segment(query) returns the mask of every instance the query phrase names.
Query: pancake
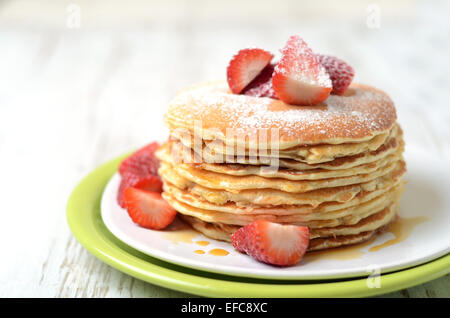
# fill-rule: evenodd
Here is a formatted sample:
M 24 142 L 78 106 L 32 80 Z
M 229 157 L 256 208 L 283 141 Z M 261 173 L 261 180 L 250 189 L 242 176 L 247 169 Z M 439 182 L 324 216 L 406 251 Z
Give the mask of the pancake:
M 323 238 L 319 238 L 311 239 L 307 248 L 307 252 L 316 251 L 334 248 L 362 243 L 368 241 L 378 233 L 383 231 L 386 226 L 373 231 L 364 232 L 354 235 L 349 235 L 333 237 Z
M 370 173 L 389 163 L 399 160 L 403 149 L 398 149 L 398 151 L 373 162 L 359 165 L 351 168 L 330 170 L 321 168 L 311 169 L 305 171 L 299 170 L 282 168 L 278 169 L 268 169 L 264 166 L 229 164 L 218 164 L 205 162 L 192 164 L 192 168 L 213 172 L 236 176 L 243 176 L 254 175 L 269 178 L 281 178 L 291 180 L 309 180 L 326 179 Z M 176 164 L 176 160 L 172 159 L 178 157 L 182 158 L 183 154 L 179 153 L 180 149 L 176 147 L 172 148 L 170 144 L 158 151 L 158 158 L 162 161 L 168 162 L 173 165 Z
M 268 140 L 272 140 L 272 128 L 278 131 L 276 140 L 281 150 L 308 144 L 339 144 L 347 142 L 357 143 L 367 141 L 378 135 L 385 133 L 394 125 L 397 117 L 394 104 L 387 94 L 372 87 L 360 84 L 352 84 L 343 96 L 331 95 L 324 102 L 319 105 L 309 107 L 290 105 L 279 100 L 232 94 L 225 80 L 194 85 L 179 92 L 169 106 L 165 121 L 171 132 L 194 132 L 195 127 L 202 140 L 223 140 L 227 146 L 239 145 L 249 149 L 260 149 L 267 147 L 266 140 L 262 141 L 248 140 L 247 136 L 251 136 L 257 130 L 266 132 Z M 200 121 L 202 127 L 196 127 Z
M 308 164 L 289 159 L 279 159 L 278 164 L 280 168 L 295 170 L 304 172 L 317 169 L 328 170 L 339 170 L 348 169 L 367 164 L 373 163 L 390 155 L 402 153 L 404 150 L 404 142 L 402 138 L 402 133 L 396 137 L 390 139 L 384 144 L 376 150 L 363 153 L 356 155 L 339 158 L 329 162 L 316 164 Z M 237 157 L 225 156 L 218 158 L 213 156 L 209 156 L 204 153 L 202 158 L 191 149 L 186 147 L 174 139 L 171 139 L 160 147 L 156 154 L 160 159 L 164 159 L 169 153 L 170 157 L 170 162 L 181 162 L 202 164 L 208 170 L 214 171 L 214 168 L 209 170 L 206 166 L 211 165 L 221 166 L 225 161 L 233 170 L 245 167 L 257 167 L 262 171 L 266 165 L 270 165 L 271 158 L 265 157 L 256 157 L 251 159 L 242 157 Z
M 272 170 L 265 167 L 250 165 L 224 165 L 204 163 L 194 164 L 194 168 L 214 172 L 237 176 L 243 176 L 254 175 L 269 178 L 279 178 L 291 180 L 309 180 L 326 179 L 349 176 L 360 174 L 365 174 L 373 172 L 381 167 L 398 160 L 401 155 L 400 150 L 398 152 L 372 163 L 366 164 L 351 168 L 338 170 L 317 169 L 304 171 L 292 169 L 282 169 Z
M 164 192 L 163 197 L 167 201 L 182 214 L 189 215 L 210 223 L 215 222 L 243 226 L 259 219 L 280 223 L 302 225 L 307 226 L 311 229 L 316 228 L 355 224 L 361 219 L 366 217 L 382 209 L 396 201 L 401 193 L 403 186 L 401 185 L 373 199 L 356 206 L 352 206 L 341 209 L 323 212 L 311 210 L 308 211 L 302 210 L 302 207 L 291 206 L 284 211 L 281 207 L 266 208 L 262 208 L 251 210 L 240 209 L 232 204 L 225 206 L 217 206 L 217 210 L 210 204 L 204 205 L 188 196 L 181 196 L 173 192 Z
M 404 144 L 400 127 L 397 127 L 400 131 L 398 135 L 391 138 L 377 149 L 373 151 L 368 151 L 355 155 L 337 158 L 331 161 L 321 163 L 311 164 L 285 158 L 279 158 L 278 163 L 279 167 L 297 170 L 325 169 L 332 170 L 336 170 L 350 168 L 360 165 L 373 162 L 393 153 L 404 149 Z M 224 163 L 263 166 L 271 164 L 272 158 L 259 156 L 253 157 L 239 157 L 227 155 L 222 155 L 212 154 L 206 151 L 196 152 L 192 149 L 185 146 L 175 138 L 170 138 L 168 142 L 162 145 L 161 150 L 166 152 L 169 147 L 174 161 L 181 161 L 189 163 L 206 163 L 217 164 Z
M 375 231 L 389 224 L 395 219 L 398 207 L 395 203 L 373 214 L 366 218 L 362 219 L 357 223 L 352 225 L 343 225 L 334 227 L 322 228 L 314 228 L 310 229 L 310 239 L 321 238 L 326 238 L 350 235 L 355 235 L 366 232 Z M 186 218 L 186 215 L 182 215 L 184 219 L 190 220 L 190 223 L 203 224 L 218 224 L 220 229 L 223 229 L 229 236 L 241 227 L 239 226 L 221 223 L 210 223 L 194 217 Z M 230 241 L 229 237 L 221 240 Z M 217 237 L 214 234 L 212 238 Z
M 341 217 L 353 213 L 363 213 L 363 204 L 374 200 L 385 199 L 392 191 L 396 191 L 402 183 L 398 182 L 385 188 L 370 192 L 364 193 L 346 202 L 324 202 L 315 207 L 308 205 L 267 205 L 263 206 L 253 205 L 239 205 L 233 202 L 229 202 L 219 205 L 207 201 L 196 195 L 169 185 L 170 184 L 164 184 L 164 191 L 174 199 L 186 204 L 200 209 L 235 214 L 240 216 L 226 216 L 230 219 L 237 219 L 241 216 L 249 215 L 251 216 L 264 214 L 265 215 L 273 215 L 274 217 L 295 215 L 301 221 L 319 219 L 332 219 L 336 217 Z M 354 206 L 360 211 L 353 212 Z
M 307 251 L 314 251 L 332 248 L 365 242 L 374 236 L 377 232 L 382 231 L 385 227 L 372 231 L 362 232 L 358 234 L 354 235 L 310 239 L 309 245 Z M 214 223 L 207 223 L 193 217 L 181 215 L 182 220 L 191 225 L 194 229 L 208 237 L 218 240 L 230 242 L 231 241 L 230 237 L 239 227 Z
M 355 244 L 364 242 L 370 239 L 376 234 L 385 230 L 389 225 L 395 221 L 398 208 L 398 203 L 376 214 L 373 218 L 376 223 L 374 227 L 379 226 L 373 230 L 363 231 L 367 226 L 367 221 L 361 220 L 360 232 L 356 234 L 341 235 L 322 237 L 311 237 L 307 251 L 313 251 L 326 249 Z M 199 232 L 210 238 L 229 242 L 231 241 L 230 236 L 241 227 L 237 226 L 218 223 L 208 223 L 194 217 L 184 215 L 180 215 L 181 218 Z M 353 227 L 349 227 L 348 233 L 355 232 L 359 225 Z
M 276 146 L 274 154 L 270 149 L 259 149 L 255 150 L 242 148 L 241 150 L 235 146 L 228 146 L 222 141 L 217 139 L 211 142 L 203 141 L 203 144 L 197 146 L 193 143 L 195 137 L 190 134 L 185 138 L 174 133 L 173 137 L 177 138 L 184 145 L 199 152 L 201 148 L 201 152 L 205 154 L 217 158 L 214 162 L 225 156 L 252 157 L 274 157 L 282 159 L 289 159 L 310 164 L 322 163 L 331 161 L 337 158 L 354 155 L 369 151 L 374 151 L 384 144 L 388 139 L 397 137 L 398 132 L 397 125 L 394 125 L 389 131 L 378 135 L 368 141 L 359 143 L 328 144 L 306 145 L 285 149 L 279 149 Z M 257 131 L 254 136 L 259 135 Z
M 250 207 L 282 205 L 308 205 L 313 208 L 319 205 L 327 202 L 344 203 L 355 199 L 362 200 L 363 197 L 367 197 L 367 193 L 380 193 L 396 185 L 404 174 L 406 170 L 403 166 L 402 168 L 368 182 L 354 185 L 320 189 L 302 193 L 293 193 L 270 189 L 253 189 L 234 192 L 207 188 L 193 183 L 189 187 L 183 188 L 198 196 L 203 200 L 220 205 L 229 202 L 234 202 L 239 206 L 250 206 Z M 166 180 L 165 187 L 175 186 Z
M 158 172 L 162 178 L 176 185 L 181 188 L 185 188 L 192 183 L 198 184 L 208 188 L 226 190 L 231 192 L 249 189 L 262 189 L 267 188 L 296 193 L 301 192 L 305 192 L 317 189 L 342 186 L 367 182 L 401 168 L 405 166 L 405 162 L 401 159 L 383 166 L 371 173 L 357 175 L 338 178 L 315 180 L 289 180 L 277 178 L 265 178 L 257 176 L 234 176 L 216 173 L 208 171 L 196 169 L 187 164 L 178 164 L 172 167 L 169 163 L 162 161 Z

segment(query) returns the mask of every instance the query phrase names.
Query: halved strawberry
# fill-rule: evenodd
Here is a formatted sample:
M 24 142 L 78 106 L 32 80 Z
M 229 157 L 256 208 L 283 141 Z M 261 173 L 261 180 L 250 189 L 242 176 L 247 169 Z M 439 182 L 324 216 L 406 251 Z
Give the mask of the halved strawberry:
M 122 177 L 117 196 L 117 200 L 119 204 L 122 208 L 125 208 L 124 192 L 127 188 L 132 187 L 139 189 L 160 193 L 162 192 L 162 188 L 163 184 L 161 180 L 158 176 L 153 175 L 143 178 L 142 176 L 138 176 L 130 173 L 125 173 Z
M 354 71 L 352 67 L 342 60 L 333 56 L 323 55 L 317 55 L 320 62 L 324 67 L 328 73 L 332 82 L 332 94 L 342 95 L 346 91 L 348 87 L 351 83 L 354 76 Z
M 262 70 L 269 64 L 273 57 L 273 54 L 264 50 L 257 48 L 248 48 L 239 51 L 236 55 L 234 55 L 227 68 L 227 80 L 230 88 L 233 93 L 238 94 L 255 78 L 259 75 Z
M 127 210 L 130 217 L 135 223 L 143 227 L 157 230 L 162 229 L 169 225 L 174 219 L 177 213 L 162 197 L 160 193 L 152 192 L 134 188 L 127 188 L 124 192 L 124 197 Z
M 328 74 L 325 69 L 320 63 L 317 57 L 303 40 L 303 39 L 296 35 L 290 37 L 286 45 L 281 51 L 282 56 L 274 71 L 273 78 L 273 87 L 275 92 L 279 98 L 286 103 L 300 105 L 315 105 L 325 100 L 329 95 L 332 89 L 332 84 Z
M 278 99 L 272 86 L 272 76 L 275 66 L 274 64 L 268 64 L 261 72 L 250 84 L 246 86 L 242 92 L 242 94 L 257 97 L 269 97 L 274 99 Z
M 129 187 L 136 187 L 142 189 L 146 189 L 158 192 L 161 192 L 162 184 L 157 175 L 157 171 L 159 164 L 159 162 L 154 153 L 159 148 L 159 144 L 157 142 L 153 142 L 137 151 L 122 161 L 119 167 L 119 172 L 121 176 L 121 181 L 118 192 L 117 197 L 118 204 L 125 209 L 124 194 L 125 189 Z
M 231 241 L 233 245 L 238 251 L 246 253 L 257 260 L 266 263 L 281 266 L 287 266 L 296 264 L 301 260 L 305 253 L 309 243 L 309 230 L 307 227 L 291 225 L 283 225 L 262 220 L 258 220 L 241 228 L 231 236 Z

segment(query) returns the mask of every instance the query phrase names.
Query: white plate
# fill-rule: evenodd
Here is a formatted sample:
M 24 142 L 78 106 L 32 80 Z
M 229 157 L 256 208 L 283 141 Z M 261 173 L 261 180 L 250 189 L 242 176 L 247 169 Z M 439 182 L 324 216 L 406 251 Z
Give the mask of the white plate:
M 109 182 L 104 192 L 101 207 L 102 217 L 106 226 L 116 237 L 135 249 L 154 257 L 177 264 L 201 270 L 237 276 L 277 279 L 325 279 L 364 276 L 378 272 L 388 272 L 420 264 L 449 253 L 450 247 L 450 170 L 448 161 L 421 154 L 420 149 L 414 150 L 409 149 L 405 155 L 408 167 L 406 190 L 403 195 L 399 215 L 406 219 L 426 219 L 414 227 L 409 235 L 402 241 L 375 251 L 368 251 L 372 246 L 376 246 L 392 239 L 394 235 L 387 231 L 369 245 L 357 246 L 340 251 L 320 252 L 319 256 L 306 257 L 301 263 L 293 267 L 281 268 L 264 264 L 234 250 L 231 244 L 211 239 L 188 229 L 177 230 L 179 222 L 171 226 L 169 231 L 156 231 L 142 228 L 134 224 L 125 210 L 116 204 L 116 195 L 120 179 L 117 173 Z M 225 256 L 215 256 L 208 253 L 211 249 L 224 249 L 230 253 Z M 199 246 L 196 241 L 207 241 L 211 243 L 207 246 Z M 203 250 L 206 254 L 195 254 L 195 250 Z

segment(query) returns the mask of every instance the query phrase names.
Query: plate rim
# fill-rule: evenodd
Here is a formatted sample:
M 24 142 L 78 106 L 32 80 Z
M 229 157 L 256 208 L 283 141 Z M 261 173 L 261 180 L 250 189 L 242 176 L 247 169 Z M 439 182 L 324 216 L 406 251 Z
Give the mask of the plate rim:
M 450 255 L 448 254 L 429 262 L 409 268 L 380 275 L 380 288 L 368 288 L 366 284 L 367 278 L 360 278 L 329 281 L 264 279 L 239 277 L 194 270 L 190 268 L 172 264 L 147 256 L 135 256 L 143 253 L 123 243 L 132 253 L 119 246 L 102 231 L 107 231 L 109 236 L 114 236 L 105 226 L 101 217 L 100 206 L 104 188 L 117 169 L 120 162 L 128 153 L 109 161 L 99 166 L 81 180 L 71 194 L 67 204 L 66 215 L 69 227 L 75 237 L 88 251 L 101 260 L 116 269 L 141 280 L 167 288 L 200 296 L 219 297 L 358 297 L 378 295 L 421 284 L 445 275 L 450 272 Z

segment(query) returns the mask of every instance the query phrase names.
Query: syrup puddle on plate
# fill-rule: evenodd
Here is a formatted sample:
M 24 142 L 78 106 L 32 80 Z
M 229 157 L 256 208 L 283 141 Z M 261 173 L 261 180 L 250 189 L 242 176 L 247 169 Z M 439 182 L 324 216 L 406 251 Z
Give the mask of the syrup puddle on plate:
M 217 248 L 215 249 L 213 249 L 208 252 L 208 254 L 216 256 L 225 256 L 229 254 L 229 252 L 223 249 Z
M 229 252 L 223 249 L 217 248 L 213 249 L 208 252 L 209 255 L 218 256 L 225 256 L 229 254 Z M 204 254 L 207 253 L 203 250 L 195 250 L 194 253 L 199 254 Z
M 208 241 L 196 241 L 195 243 L 201 246 L 206 246 L 210 244 L 210 242 Z
M 398 220 L 389 227 L 388 232 L 394 234 L 395 238 L 387 241 L 379 245 L 371 247 L 368 252 L 374 252 L 386 247 L 396 244 L 405 240 L 411 233 L 416 226 L 425 222 L 428 221 L 429 218 L 425 216 L 417 216 L 419 217 L 408 218 L 398 217 Z
M 349 260 L 359 258 L 366 253 L 368 253 L 363 250 L 368 246 L 372 245 L 375 240 L 375 237 L 366 242 L 346 247 L 342 247 L 328 250 L 306 253 L 304 261 L 309 262 L 326 259 L 333 260 Z M 395 237 L 375 246 L 371 247 L 367 252 L 375 252 L 389 246 L 402 242 L 409 236 L 416 226 L 427 221 L 429 217 L 421 216 L 409 218 L 399 217 L 386 231 L 386 233 L 392 233 Z
M 165 229 L 163 235 L 162 233 L 163 238 L 168 240 L 175 244 L 182 243 L 193 244 L 195 238 L 199 236 L 200 234 L 194 230 L 188 225 L 183 222 L 179 219 L 175 218 L 174 222 Z
M 201 240 L 195 241 L 195 240 L 200 234 L 187 224 L 180 220 L 181 219 L 176 218 L 172 224 L 167 228 L 163 234 L 163 238 L 168 240 L 174 244 L 184 243 L 189 244 L 196 244 L 200 246 L 207 246 L 211 243 L 205 240 Z M 229 254 L 227 250 L 219 248 L 213 248 L 208 253 L 209 255 L 218 256 L 225 256 Z M 201 255 L 206 254 L 205 250 L 198 249 L 193 251 L 193 253 Z

